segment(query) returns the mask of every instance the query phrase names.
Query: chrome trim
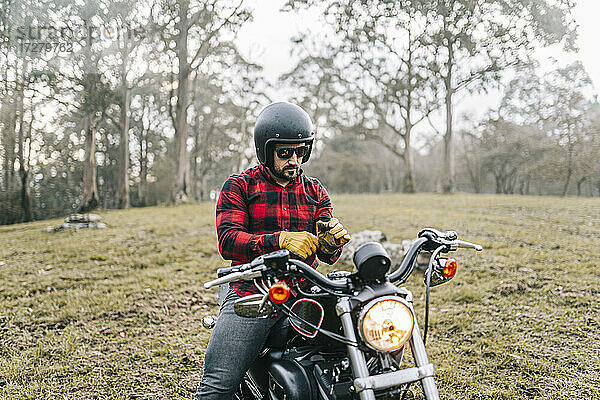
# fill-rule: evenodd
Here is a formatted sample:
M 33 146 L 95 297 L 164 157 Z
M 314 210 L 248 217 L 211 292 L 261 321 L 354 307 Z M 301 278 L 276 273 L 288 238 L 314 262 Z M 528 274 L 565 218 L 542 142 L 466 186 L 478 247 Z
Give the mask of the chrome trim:
M 240 272 L 235 272 L 210 281 L 203 284 L 204 288 L 207 289 L 225 283 L 233 282 L 239 280 L 251 280 L 255 278 L 261 277 L 263 269 L 257 270 L 251 270 Z
M 336 311 L 340 318 L 344 332 L 346 338 L 352 342 L 356 342 L 357 340 L 354 325 L 352 320 L 350 300 L 346 297 L 343 297 L 338 299 L 336 306 Z M 347 345 L 347 348 L 351 363 L 354 376 L 360 378 L 368 377 L 369 373 L 364 354 L 359 348 L 351 345 Z M 359 394 L 361 400 L 375 400 L 375 395 L 373 391 L 368 389 Z
M 415 320 L 412 336 L 409 341 L 416 367 L 422 367 L 428 365 L 429 363 L 428 357 L 426 351 L 417 322 Z M 427 376 L 420 379 L 425 397 L 428 400 L 440 400 L 439 394 L 434 376 Z M 414 312 L 411 305 L 411 310 Z
M 254 279 L 254 283 L 257 288 L 261 293 L 261 294 L 266 295 L 268 296 L 269 288 L 267 288 L 263 279 Z
M 361 392 L 368 389 L 377 390 L 386 389 L 403 384 L 416 381 L 428 377 L 433 377 L 435 373 L 433 364 L 431 363 L 424 366 L 405 369 L 388 373 L 360 378 L 356 378 L 354 381 L 354 386 L 357 392 Z
M 367 312 L 377 303 L 387 300 L 392 300 L 397 301 L 403 304 L 411 314 L 413 323 L 413 327 L 411 327 L 411 332 L 415 324 L 415 316 L 413 311 L 409 304 L 406 300 L 398 296 L 389 295 L 387 296 L 379 297 L 372 300 L 365 305 L 360 312 L 357 321 L 357 330 L 362 341 L 367 347 L 380 353 L 387 353 L 370 345 L 364 336 L 362 328 L 363 326 L 363 320 Z M 403 346 L 409 341 L 411 336 L 409 335 L 406 341 L 401 345 Z

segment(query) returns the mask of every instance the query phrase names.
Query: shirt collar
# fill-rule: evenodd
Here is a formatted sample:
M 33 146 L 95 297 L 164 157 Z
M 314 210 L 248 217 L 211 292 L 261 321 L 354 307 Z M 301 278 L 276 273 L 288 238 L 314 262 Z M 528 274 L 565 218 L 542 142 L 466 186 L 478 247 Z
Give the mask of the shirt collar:
M 265 165 L 261 163 L 260 165 L 259 163 L 259 170 L 265 179 L 265 180 L 278 186 L 280 186 L 273 178 Z M 297 184 L 301 182 L 303 177 L 303 171 L 300 167 L 298 176 L 292 181 L 291 181 L 285 186 L 291 186 Z

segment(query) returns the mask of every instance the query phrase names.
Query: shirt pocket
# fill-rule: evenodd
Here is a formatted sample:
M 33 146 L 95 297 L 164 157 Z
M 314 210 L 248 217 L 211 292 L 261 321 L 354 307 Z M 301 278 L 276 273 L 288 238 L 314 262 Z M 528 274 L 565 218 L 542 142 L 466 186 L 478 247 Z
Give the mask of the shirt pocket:
M 268 193 L 263 191 L 248 195 L 247 201 L 249 220 L 249 233 L 259 234 L 272 233 L 281 230 L 279 227 L 278 218 L 276 199 L 276 193 Z
M 264 220 L 266 212 L 266 207 L 265 200 L 261 194 L 261 192 L 257 192 L 253 194 L 250 194 L 247 198 L 247 203 L 249 222 L 249 233 L 261 233 L 264 229 Z
M 309 195 L 305 193 L 304 196 L 299 196 L 298 209 L 298 231 L 307 231 L 315 234 L 315 217 L 318 205 L 318 201 Z

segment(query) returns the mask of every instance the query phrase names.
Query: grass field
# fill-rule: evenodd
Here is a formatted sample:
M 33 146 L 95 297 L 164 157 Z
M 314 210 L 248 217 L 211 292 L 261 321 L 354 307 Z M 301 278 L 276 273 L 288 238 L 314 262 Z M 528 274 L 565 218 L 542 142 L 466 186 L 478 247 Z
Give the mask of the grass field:
M 216 267 L 227 265 L 216 252 L 213 203 L 207 203 L 168 208 L 151 208 L 101 212 L 108 229 L 46 234 L 42 228 L 60 223 L 56 220 L 0 227 L 0 399 L 190 399 L 201 374 L 203 352 L 210 334 L 200 326 L 201 316 L 217 312 L 216 290 L 205 291 L 200 284 L 212 277 Z M 431 324 L 428 340 L 429 355 L 436 368 L 442 399 L 600 399 L 600 199 L 473 195 L 452 195 L 419 194 L 334 196 L 336 214 L 351 233 L 366 229 L 380 229 L 394 242 L 415 237 L 420 228 L 427 226 L 456 230 L 462 238 L 484 245 L 484 253 L 465 250 L 455 254 L 460 266 L 456 277 L 449 283 L 432 289 Z M 422 276 L 415 274 L 407 284 L 415 295 L 415 305 L 422 322 L 423 294 Z

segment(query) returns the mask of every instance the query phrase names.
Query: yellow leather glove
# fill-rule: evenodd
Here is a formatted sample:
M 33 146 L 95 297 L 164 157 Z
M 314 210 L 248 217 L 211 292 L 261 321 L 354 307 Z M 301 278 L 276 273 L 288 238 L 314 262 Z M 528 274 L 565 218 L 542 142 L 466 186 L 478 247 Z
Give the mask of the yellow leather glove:
M 287 249 L 297 254 L 304 259 L 305 259 L 312 255 L 316 252 L 317 246 L 319 241 L 317 237 L 309 232 L 304 231 L 298 232 L 281 231 L 279 238 L 279 247 L 282 249 Z
M 350 241 L 351 238 L 347 231 L 339 221 L 335 218 L 331 218 L 328 222 L 320 221 L 316 221 L 316 231 L 319 243 L 319 250 L 327 254 L 331 254 L 338 250 L 342 246 Z

